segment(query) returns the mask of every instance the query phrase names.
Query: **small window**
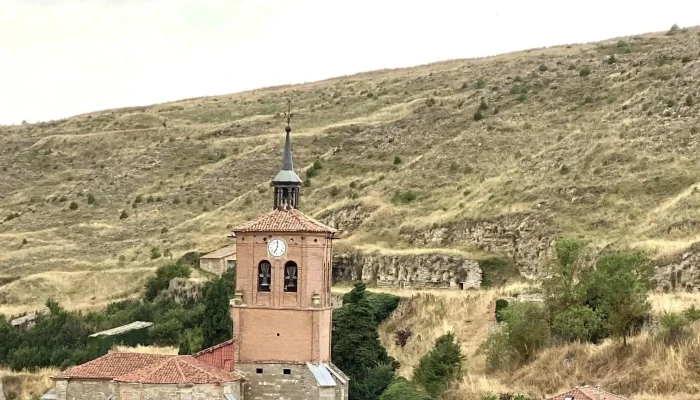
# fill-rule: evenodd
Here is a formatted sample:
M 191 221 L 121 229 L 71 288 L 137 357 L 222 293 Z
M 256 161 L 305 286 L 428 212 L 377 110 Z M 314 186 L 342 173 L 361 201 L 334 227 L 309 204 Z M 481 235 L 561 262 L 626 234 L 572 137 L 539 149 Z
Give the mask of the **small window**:
M 284 289 L 285 292 L 297 292 L 297 285 L 298 279 L 297 281 L 298 270 L 297 265 L 294 261 L 290 261 L 285 264 Z
M 227 270 L 229 271 L 235 268 L 236 266 L 236 260 L 227 260 Z
M 263 368 L 256 368 L 256 373 L 259 374 L 263 374 Z
M 258 272 L 258 292 L 269 292 L 271 289 L 271 265 L 269 261 L 264 260 L 259 263 Z
M 283 374 L 286 375 L 291 375 L 291 369 L 283 369 Z

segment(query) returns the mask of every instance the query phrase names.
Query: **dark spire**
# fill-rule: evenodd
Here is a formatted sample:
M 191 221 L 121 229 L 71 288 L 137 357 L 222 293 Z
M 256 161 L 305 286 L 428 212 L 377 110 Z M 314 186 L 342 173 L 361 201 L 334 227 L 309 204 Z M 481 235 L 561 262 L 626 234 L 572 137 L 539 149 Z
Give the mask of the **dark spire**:
M 288 109 L 285 113 L 287 120 L 287 125 L 285 128 L 286 135 L 283 158 L 283 164 L 282 168 L 273 179 L 272 184 L 274 187 L 274 209 L 287 209 L 292 208 L 297 209 L 299 204 L 299 193 L 302 182 L 293 169 L 291 138 L 290 134 L 292 130 L 290 126 L 290 120 L 293 115 L 291 112 L 291 103 L 288 99 Z
M 288 124 L 285 129 L 286 133 L 285 145 L 284 149 L 283 160 L 283 165 L 282 170 L 293 171 L 293 167 L 292 154 L 290 134 L 292 129 Z

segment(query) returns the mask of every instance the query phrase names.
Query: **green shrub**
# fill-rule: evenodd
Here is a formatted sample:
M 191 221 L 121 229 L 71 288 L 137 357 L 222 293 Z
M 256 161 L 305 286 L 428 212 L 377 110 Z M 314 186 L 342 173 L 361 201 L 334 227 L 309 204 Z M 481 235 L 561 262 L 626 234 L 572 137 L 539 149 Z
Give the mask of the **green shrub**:
M 395 204 L 407 204 L 413 202 L 417 199 L 417 195 L 413 192 L 409 190 L 409 191 L 404 192 L 396 191 L 391 201 Z
M 610 65 L 615 64 L 617 61 L 616 57 L 613 55 L 612 55 L 606 59 L 606 63 Z
M 396 165 L 398 165 L 402 163 L 402 159 L 398 156 L 395 156 L 393 160 L 393 164 Z
M 433 349 L 421 358 L 414 370 L 412 382 L 424 388 L 432 397 L 438 397 L 442 395 L 451 383 L 461 376 L 463 357 L 461 353 L 460 345 L 453 333 L 450 332 L 438 338 Z
M 431 107 L 435 105 L 436 102 L 433 97 L 429 97 L 426 101 L 426 106 Z
M 75 201 L 74 201 L 70 203 L 69 208 L 71 210 L 77 210 L 79 206 L 78 205 Z
M 94 205 L 96 202 L 95 196 L 90 193 L 87 196 L 87 204 L 92 205 Z
M 676 24 L 673 24 L 669 31 L 668 30 L 667 35 L 672 35 L 677 33 L 680 31 L 680 27 Z
M 140 195 L 137 195 L 133 202 L 135 204 L 137 204 L 142 203 L 143 199 L 143 196 L 139 194 Z
M 506 332 L 501 331 L 490 333 L 480 347 L 480 351 L 484 353 L 486 357 L 486 365 L 490 371 L 506 370 L 511 367 L 511 363 L 514 358 L 513 353 L 513 349 L 509 342 L 508 336 Z
M 591 69 L 587 66 L 586 66 L 581 69 L 580 68 L 579 75 L 582 77 L 586 77 L 590 75 L 591 73 Z
M 540 349 L 544 347 L 549 343 L 550 335 L 549 326 L 545 309 L 539 304 L 531 302 L 518 302 L 502 310 L 500 314 L 505 324 L 503 333 L 507 339 L 507 347 L 510 349 L 504 353 L 510 356 L 512 365 L 520 365 L 531 360 Z
M 479 121 L 483 119 L 483 115 L 480 110 L 478 110 L 474 113 L 473 117 L 474 121 Z
M 601 316 L 596 312 L 588 307 L 578 306 L 566 310 L 556 315 L 553 321 L 552 327 L 555 334 L 559 337 L 567 341 L 592 342 L 596 338 L 602 336 L 603 324 Z
M 483 111 L 488 110 L 488 105 L 485 100 L 485 99 L 482 98 L 479 106 L 479 110 Z
M 150 251 L 150 258 L 153 259 L 157 259 L 161 257 L 162 255 L 159 248 L 157 247 L 152 247 Z
M 189 266 L 190 267 L 195 268 L 199 266 L 199 261 L 200 257 L 204 254 L 196 251 L 189 251 L 184 254 L 178 259 L 177 263 L 183 265 Z
M 208 348 L 228 340 L 232 337 L 232 329 L 233 323 L 230 315 L 229 302 L 229 283 L 220 278 L 208 283 L 203 290 L 203 302 L 206 312 L 203 316 L 202 326 L 203 348 Z
M 367 292 L 366 298 L 375 318 L 376 323 L 379 324 L 388 318 L 398 306 L 400 302 L 400 297 L 387 293 L 377 293 Z
M 684 63 L 684 64 L 689 62 L 693 60 L 692 59 L 690 56 L 686 55 L 681 58 L 681 62 Z
M 503 310 L 509 306 L 509 302 L 507 300 L 503 299 L 498 299 L 495 304 L 495 316 L 496 322 L 500 322 L 499 323 L 503 321 L 503 317 L 501 316 L 502 310 Z
M 316 176 L 322 168 L 322 165 L 319 159 L 316 159 L 313 164 L 306 172 L 306 179 L 310 179 Z
M 330 190 L 330 195 L 334 197 L 340 194 L 340 190 L 337 186 L 333 186 Z
M 527 94 L 525 93 L 520 93 L 517 98 L 517 99 L 519 102 L 523 102 L 527 100 Z
M 382 394 L 379 398 L 379 400 L 432 400 L 432 398 L 418 390 L 414 385 L 402 377 L 399 377 L 394 380 Z
M 700 320 L 700 308 L 698 308 L 694 305 L 692 305 L 692 306 L 683 311 L 683 316 L 691 323 Z
M 477 89 L 481 89 L 484 88 L 486 83 L 484 79 L 483 78 L 479 78 L 476 83 L 476 87 Z
M 377 366 L 373 367 L 368 371 L 366 376 L 362 381 L 358 382 L 350 381 L 350 398 L 354 400 L 362 400 L 379 399 L 382 394 L 393 381 L 395 377 L 394 366 L 387 364 L 378 364 Z
M 694 99 L 692 95 L 688 95 L 686 98 L 685 102 L 686 106 L 691 107 L 694 105 Z
M 148 279 L 145 285 L 145 299 L 151 301 L 155 299 L 160 292 L 168 288 L 169 284 L 172 279 L 181 277 L 184 278 L 189 278 L 191 271 L 189 266 L 181 264 L 168 264 L 157 268 L 155 276 Z M 174 345 L 178 345 L 177 341 Z
M 547 68 L 546 64 L 541 64 L 539 67 L 539 71 L 542 72 L 546 72 L 548 70 L 548 66 Z
M 660 323 L 663 329 L 663 333 L 667 341 L 672 342 L 676 342 L 681 339 L 685 336 L 687 325 L 688 327 L 688 321 L 684 315 L 680 314 L 670 313 L 665 313 L 660 319 Z

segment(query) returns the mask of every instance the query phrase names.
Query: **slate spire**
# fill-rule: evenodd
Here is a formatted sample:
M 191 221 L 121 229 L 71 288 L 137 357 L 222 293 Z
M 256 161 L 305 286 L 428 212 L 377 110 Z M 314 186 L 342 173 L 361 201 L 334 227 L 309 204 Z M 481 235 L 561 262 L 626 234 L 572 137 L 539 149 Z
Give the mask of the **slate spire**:
M 291 208 L 298 209 L 299 203 L 299 193 L 302 181 L 293 169 L 291 137 L 291 131 L 290 120 L 293 115 L 291 112 L 291 102 L 288 101 L 288 109 L 285 113 L 287 120 L 287 125 L 285 128 L 286 136 L 283 157 L 283 163 L 282 168 L 272 180 L 272 185 L 274 188 L 274 209 L 286 209 Z

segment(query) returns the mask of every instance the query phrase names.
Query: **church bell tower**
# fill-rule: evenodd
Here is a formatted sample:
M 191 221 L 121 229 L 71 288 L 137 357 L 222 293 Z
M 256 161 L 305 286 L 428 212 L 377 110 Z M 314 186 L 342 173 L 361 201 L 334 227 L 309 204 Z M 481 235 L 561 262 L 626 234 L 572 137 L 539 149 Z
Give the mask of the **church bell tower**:
M 332 261 L 332 242 L 337 231 L 299 211 L 301 180 L 293 169 L 290 119 L 292 114 L 288 111 L 282 168 L 273 178 L 271 185 L 274 189 L 272 210 L 247 223 L 232 229 L 236 239 L 237 264 L 236 269 L 236 293 L 231 303 L 231 312 L 235 345 L 234 357 L 236 369 L 244 373 L 247 381 L 245 399 L 324 399 L 347 400 L 348 378 L 331 361 L 331 337 L 332 315 L 331 299 Z

